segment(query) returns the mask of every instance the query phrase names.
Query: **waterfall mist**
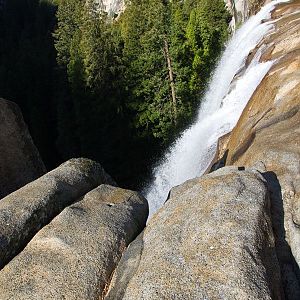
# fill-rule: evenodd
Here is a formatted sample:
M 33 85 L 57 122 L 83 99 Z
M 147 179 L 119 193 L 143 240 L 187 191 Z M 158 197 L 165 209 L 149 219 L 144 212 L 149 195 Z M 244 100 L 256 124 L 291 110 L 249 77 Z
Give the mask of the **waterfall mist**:
M 150 211 L 150 216 L 163 205 L 171 188 L 182 183 L 187 180 L 203 174 L 210 164 L 215 154 L 217 145 L 218 138 L 231 131 L 236 124 L 244 108 L 255 90 L 272 65 L 273 62 L 259 63 L 260 50 L 245 69 L 245 63 L 249 54 L 272 28 L 272 21 L 262 23 L 263 20 L 270 18 L 270 15 L 276 4 L 287 1 L 282 1 L 278 0 L 270 3 L 263 7 L 259 13 L 249 19 L 233 36 L 229 42 L 215 70 L 199 109 L 196 121 L 188 128 L 181 135 L 167 151 L 162 159 L 159 163 L 153 170 L 153 180 L 142 192 L 144 196 L 148 199 Z

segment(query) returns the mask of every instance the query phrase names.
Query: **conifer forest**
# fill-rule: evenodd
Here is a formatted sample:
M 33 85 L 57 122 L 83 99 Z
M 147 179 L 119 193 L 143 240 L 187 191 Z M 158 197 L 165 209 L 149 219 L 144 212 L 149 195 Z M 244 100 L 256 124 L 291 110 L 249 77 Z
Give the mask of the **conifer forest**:
M 0 9 L 0 86 L 1 96 L 17 103 L 20 107 L 35 143 L 48 169 L 52 169 L 69 158 L 83 156 L 100 162 L 103 166 L 121 185 L 132 188 L 140 188 L 157 158 L 192 121 L 211 74 L 229 35 L 228 28 L 230 17 L 222 0 L 132 0 L 125 3 L 126 9 L 120 15 L 105 12 L 99 2 L 94 0 L 8 0 Z

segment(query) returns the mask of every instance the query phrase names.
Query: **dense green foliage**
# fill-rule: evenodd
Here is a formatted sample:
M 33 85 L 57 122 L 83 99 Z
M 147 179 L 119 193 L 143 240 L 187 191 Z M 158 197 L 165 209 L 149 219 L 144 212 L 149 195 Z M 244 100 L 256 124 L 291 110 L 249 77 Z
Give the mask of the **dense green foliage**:
M 125 11 L 118 17 L 107 16 L 93 0 L 58 0 L 54 1 L 30 0 L 25 1 L 9 0 L 0 14 L 0 95 L 18 103 L 21 107 L 33 137 L 48 167 L 51 168 L 68 158 L 76 156 L 85 156 L 101 162 L 107 171 L 122 184 L 133 187 L 138 185 L 146 174 L 152 159 L 191 121 L 211 72 L 226 40 L 229 17 L 222 0 L 130 0 Z
M 121 18 L 122 37 L 124 41 L 124 61 L 127 71 L 125 75 L 130 93 L 128 104 L 136 113 L 135 122 L 135 127 L 140 129 L 141 135 L 149 135 L 169 141 L 173 136 L 186 122 L 190 121 L 215 62 L 227 37 L 227 24 L 229 16 L 225 9 L 223 1 L 217 0 L 181 1 L 143 0 L 145 1 L 132 0 Z M 174 82 L 174 100 L 172 97 L 170 85 Z M 166 61 L 169 55 L 171 70 Z M 172 81 L 169 74 L 170 70 L 172 74 Z

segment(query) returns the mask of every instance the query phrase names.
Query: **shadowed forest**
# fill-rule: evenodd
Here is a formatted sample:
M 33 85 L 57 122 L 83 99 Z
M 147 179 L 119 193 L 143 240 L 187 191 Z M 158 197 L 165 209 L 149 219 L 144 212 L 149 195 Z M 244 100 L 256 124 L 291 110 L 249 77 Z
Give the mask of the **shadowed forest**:
M 109 174 L 113 176 L 120 185 L 133 189 L 140 188 L 149 175 L 150 167 L 175 138 L 192 120 L 212 71 L 228 37 L 228 25 L 230 17 L 222 0 L 132 0 L 126 3 L 126 11 L 119 15 L 109 15 L 101 9 L 101 5 L 92 0 L 58 0 L 54 1 L 36 0 L 9 0 L 0 5 L 0 96 L 17 103 L 21 108 L 33 139 L 48 169 L 52 169 L 69 158 L 83 156 L 100 162 Z

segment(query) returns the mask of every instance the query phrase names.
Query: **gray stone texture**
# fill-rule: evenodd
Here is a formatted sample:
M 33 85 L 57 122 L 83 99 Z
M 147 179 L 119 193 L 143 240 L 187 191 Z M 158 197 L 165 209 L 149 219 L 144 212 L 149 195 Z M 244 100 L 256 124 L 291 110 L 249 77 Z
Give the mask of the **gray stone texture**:
M 79 299 L 85 300 L 102 299 L 110 280 L 112 274 L 125 248 L 144 228 L 148 214 L 148 205 L 147 200 L 135 192 L 107 185 L 102 185 L 86 194 L 82 200 L 68 207 L 34 237 L 24 250 L 9 263 L 0 273 L 0 300 L 16 299 L 20 300 Z
M 108 293 L 105 299 L 124 300 L 180 299 L 184 300 L 225 299 L 281 299 L 280 273 L 276 255 L 269 206 L 269 197 L 265 180 L 259 172 L 253 170 L 239 171 L 234 167 L 227 167 L 202 177 L 191 180 L 173 189 L 167 202 L 150 220 L 143 234 L 133 243 L 129 247 L 122 259 L 115 273 Z
M 78 200 L 82 196 L 100 184 L 105 183 L 114 184 L 113 180 L 107 175 L 101 166 L 97 163 L 87 159 L 71 159 L 57 168 L 9 195 L 4 198 L 0 201 L 0 269 L 21 250 L 40 229 L 50 221 L 67 206 Z
M 35 146 L 30 135 L 27 127 L 23 119 L 22 114 L 18 106 L 14 103 L 0 98 L 0 199 L 30 182 L 43 175 L 46 171 L 45 167 Z

